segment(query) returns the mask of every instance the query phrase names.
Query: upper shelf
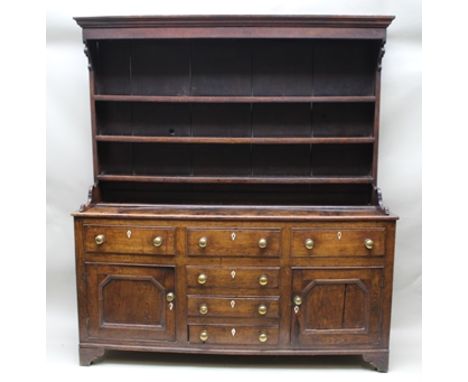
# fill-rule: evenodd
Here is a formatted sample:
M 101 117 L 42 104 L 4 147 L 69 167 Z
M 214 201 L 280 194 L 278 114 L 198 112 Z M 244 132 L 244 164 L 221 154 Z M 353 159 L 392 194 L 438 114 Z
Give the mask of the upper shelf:
M 85 40 L 90 39 L 166 38 L 328 38 L 381 39 L 385 38 L 386 29 L 393 20 L 395 16 L 356 16 L 317 15 L 226 15 L 194 16 L 138 16 L 124 17 L 120 16 L 106 17 L 78 17 L 74 19 L 83 29 L 83 36 Z
M 344 102 L 375 102 L 376 96 L 163 96 L 141 95 L 94 95 L 93 99 L 97 101 L 110 101 L 133 102 L 155 102 L 178 103 L 294 103 L 327 102 L 331 103 Z

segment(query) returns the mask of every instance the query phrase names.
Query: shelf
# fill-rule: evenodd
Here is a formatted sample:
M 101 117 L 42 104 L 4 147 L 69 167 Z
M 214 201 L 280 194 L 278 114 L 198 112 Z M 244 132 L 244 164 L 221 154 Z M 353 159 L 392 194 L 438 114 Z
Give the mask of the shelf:
M 147 182 L 170 183 L 202 183 L 247 184 L 368 184 L 372 183 L 373 178 L 369 176 L 349 177 L 301 177 L 297 176 L 289 177 L 256 177 L 252 176 L 240 177 L 228 177 L 200 176 L 160 176 L 138 175 L 105 175 L 101 174 L 96 177 L 102 181 L 129 182 Z
M 160 96 L 138 95 L 93 95 L 93 100 L 98 101 L 137 102 L 183 103 L 298 103 L 321 102 L 355 102 L 375 102 L 375 96 Z
M 372 143 L 376 140 L 372 137 L 273 137 L 200 137 L 144 136 L 114 135 L 96 135 L 96 141 L 105 142 L 149 143 L 156 143 L 205 144 L 353 144 Z

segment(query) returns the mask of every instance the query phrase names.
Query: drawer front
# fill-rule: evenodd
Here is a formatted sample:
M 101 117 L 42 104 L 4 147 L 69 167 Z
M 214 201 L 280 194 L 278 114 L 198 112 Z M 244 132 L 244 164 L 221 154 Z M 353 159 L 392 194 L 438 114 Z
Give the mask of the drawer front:
M 175 228 L 169 227 L 133 226 L 92 225 L 85 225 L 85 252 L 114 253 L 145 254 L 152 255 L 171 255 L 175 254 Z
M 193 266 L 187 266 L 186 270 L 187 280 L 187 286 L 201 289 L 206 288 L 221 288 L 244 289 L 269 289 L 278 287 L 279 273 L 279 267 L 237 267 Z
M 236 318 L 240 317 L 245 318 L 279 318 L 279 297 L 229 297 L 197 296 L 188 296 L 187 301 L 188 309 L 188 315 L 194 317 L 231 317 Z
M 271 327 L 273 326 L 241 326 L 233 324 L 234 325 L 200 325 L 189 325 L 189 342 L 193 344 L 213 344 L 236 345 L 257 345 L 261 346 L 278 345 L 279 329 L 277 326 Z
M 223 256 L 270 257 L 280 257 L 281 231 L 278 229 L 231 229 L 189 228 L 187 231 L 187 246 L 189 256 Z
M 338 229 L 292 229 L 292 240 L 291 257 L 323 257 L 346 256 L 383 256 L 385 252 L 385 228 L 347 229 Z

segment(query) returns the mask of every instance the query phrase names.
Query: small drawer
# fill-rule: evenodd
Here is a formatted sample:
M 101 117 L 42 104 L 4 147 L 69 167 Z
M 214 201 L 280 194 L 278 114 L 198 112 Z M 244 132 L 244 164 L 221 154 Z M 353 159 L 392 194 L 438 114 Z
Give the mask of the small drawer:
M 85 225 L 85 252 L 112 253 L 122 253 L 152 255 L 175 255 L 175 228 L 169 227 L 133 226 L 93 225 Z
M 189 256 L 220 256 L 224 257 L 229 256 L 262 257 L 279 257 L 281 245 L 281 231 L 278 229 L 231 229 L 189 228 L 187 231 L 187 247 Z
M 193 296 L 188 296 L 188 315 L 194 317 L 217 317 L 250 318 L 279 318 L 279 297 L 235 297 Z
M 236 345 L 257 345 L 261 346 L 278 345 L 279 329 L 277 326 L 265 326 L 225 325 L 196 325 L 189 325 L 189 342 L 193 344 L 213 344 Z
M 345 229 L 336 228 L 338 229 L 292 229 L 292 244 L 291 253 L 292 257 L 318 257 L 351 256 L 383 256 L 385 252 L 385 228 Z
M 248 289 L 266 289 L 278 287 L 279 273 L 279 267 L 221 267 L 199 266 L 187 266 L 186 271 L 188 287 L 203 288 L 217 288 Z

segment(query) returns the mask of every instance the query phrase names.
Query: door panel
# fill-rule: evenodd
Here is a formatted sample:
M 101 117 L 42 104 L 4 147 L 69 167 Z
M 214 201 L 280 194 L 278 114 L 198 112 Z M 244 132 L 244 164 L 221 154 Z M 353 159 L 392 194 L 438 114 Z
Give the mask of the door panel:
M 376 344 L 380 341 L 381 291 L 383 277 L 381 269 L 329 269 L 313 270 L 301 269 L 293 271 L 292 340 L 295 345 L 301 347 L 316 347 L 348 344 L 357 345 L 367 345 Z M 298 296 L 301 300 L 299 305 L 296 300 Z
M 135 267 L 96 265 L 92 264 L 87 266 L 88 282 L 88 311 L 89 315 L 88 332 L 91 337 L 135 340 L 175 340 L 175 302 L 167 302 L 166 297 L 167 293 L 174 291 L 174 269 L 170 267 Z

